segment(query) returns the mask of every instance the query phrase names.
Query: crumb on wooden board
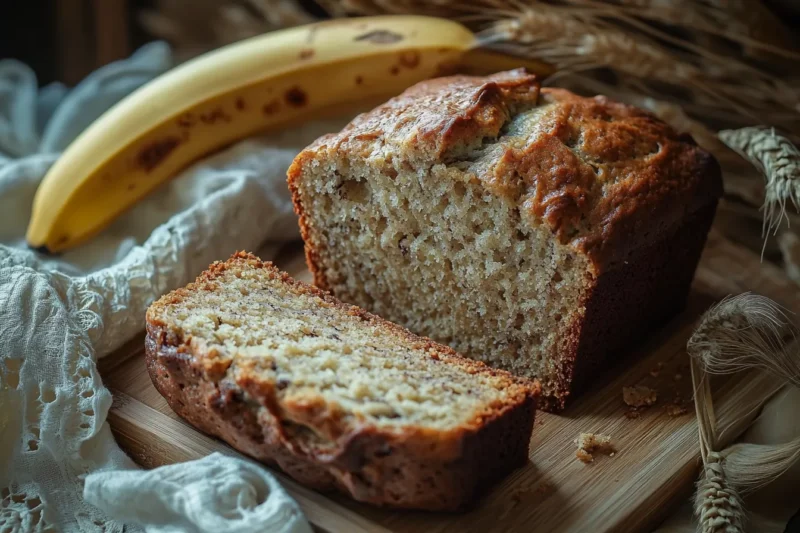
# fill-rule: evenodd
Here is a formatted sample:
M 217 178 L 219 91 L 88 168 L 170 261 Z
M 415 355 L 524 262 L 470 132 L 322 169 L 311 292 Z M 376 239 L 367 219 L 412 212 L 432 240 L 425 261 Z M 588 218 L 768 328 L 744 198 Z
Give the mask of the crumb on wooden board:
M 628 409 L 625 413 L 625 417 L 630 420 L 637 419 L 641 416 L 641 410 L 633 407 Z
M 662 362 L 658 362 L 656 367 L 650 370 L 649 374 L 653 377 L 658 377 L 664 365 L 664 363 Z
M 665 410 L 667 414 L 671 417 L 676 417 L 681 416 L 688 413 L 688 409 L 684 406 L 677 403 L 673 403 L 665 406 Z
M 587 452 L 586 451 L 582 449 L 578 449 L 576 452 L 576 456 L 578 459 L 584 463 L 590 463 L 594 461 L 594 458 L 592 454 Z
M 657 392 L 653 389 L 649 387 L 641 385 L 636 385 L 631 387 L 623 387 L 623 400 L 626 405 L 633 407 L 638 407 L 651 406 L 657 402 Z
M 590 433 L 580 433 L 579 437 L 574 441 L 578 448 L 576 452 L 576 457 L 584 463 L 590 463 L 594 461 L 594 454 L 599 453 L 612 456 L 617 452 L 612 443 L 612 438 L 606 435 Z

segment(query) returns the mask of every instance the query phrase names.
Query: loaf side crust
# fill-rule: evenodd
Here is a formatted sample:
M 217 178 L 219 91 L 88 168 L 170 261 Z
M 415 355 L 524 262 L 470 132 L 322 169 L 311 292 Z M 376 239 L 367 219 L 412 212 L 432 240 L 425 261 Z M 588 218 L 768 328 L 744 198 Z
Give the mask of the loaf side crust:
M 559 394 L 540 398 L 537 408 L 555 412 L 561 411 L 578 392 L 597 384 L 597 377 L 606 365 L 618 363 L 631 354 L 631 349 L 655 327 L 666 322 L 684 308 L 696 268 L 700 260 L 716 210 L 716 202 L 702 208 L 688 217 L 676 232 L 640 249 L 638 254 L 627 264 L 601 274 L 584 303 L 585 311 L 581 319 L 570 327 L 571 334 L 565 340 L 557 386 Z
M 239 260 L 255 262 L 260 267 L 271 269 L 287 283 L 300 290 L 317 296 L 349 313 L 357 314 L 367 321 L 406 335 L 413 342 L 421 343 L 434 357 L 441 357 L 471 373 L 484 372 L 507 377 L 509 388 L 516 391 L 513 398 L 482 413 L 453 430 L 440 431 L 424 427 L 404 426 L 401 431 L 373 426 L 367 421 L 353 429 L 337 427 L 336 410 L 317 401 L 287 410 L 276 401 L 275 383 L 263 380 L 257 371 L 249 372 L 240 368 L 235 378 L 227 369 L 217 368 L 214 354 L 200 352 L 148 311 L 146 346 L 146 363 L 152 382 L 175 412 L 202 431 L 223 440 L 238 450 L 262 462 L 279 467 L 301 483 L 319 490 L 337 490 L 357 500 L 381 506 L 433 510 L 457 510 L 467 506 L 492 483 L 526 461 L 539 385 L 459 356 L 451 349 L 415 335 L 358 308 L 344 304 L 318 289 L 296 281 L 252 256 L 240 253 Z M 196 283 L 167 295 L 153 306 L 166 305 L 174 298 L 183 298 L 182 291 L 213 289 L 214 280 L 227 263 L 216 263 Z M 319 429 L 331 439 L 319 442 Z

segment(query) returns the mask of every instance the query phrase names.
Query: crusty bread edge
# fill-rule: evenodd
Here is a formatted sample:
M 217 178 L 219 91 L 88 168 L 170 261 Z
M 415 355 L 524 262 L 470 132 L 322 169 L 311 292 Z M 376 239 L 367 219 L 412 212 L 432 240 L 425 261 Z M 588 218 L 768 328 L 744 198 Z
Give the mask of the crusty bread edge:
M 508 377 L 510 387 L 518 387 L 517 394 L 507 403 L 495 406 L 454 430 L 445 432 L 424 428 L 406 428 L 401 432 L 389 431 L 367 424 L 338 438 L 333 448 L 317 449 L 302 439 L 303 432 L 288 431 L 294 422 L 285 419 L 274 401 L 274 383 L 260 381 L 257 374 L 239 372 L 235 378 L 227 372 L 209 371 L 207 354 L 195 352 L 195 348 L 148 312 L 145 362 L 153 384 L 175 412 L 200 430 L 223 440 L 240 451 L 260 461 L 277 466 L 302 483 L 320 490 L 337 490 L 357 500 L 377 505 L 401 508 L 450 511 L 465 508 L 492 483 L 527 460 L 539 385 L 462 357 L 449 348 L 412 334 L 406 330 L 353 306 L 342 303 L 316 288 L 294 280 L 251 255 L 239 253 L 226 263 L 216 263 L 192 285 L 177 292 L 206 287 L 233 261 L 246 261 L 254 266 L 271 269 L 285 281 L 308 293 L 314 294 L 350 313 L 423 343 L 435 353 L 469 372 L 485 372 Z M 163 305 L 176 295 L 172 293 L 153 305 Z
M 312 275 L 314 285 L 324 291 L 330 291 L 331 288 L 323 271 L 321 261 L 317 251 L 319 247 L 313 240 L 306 212 L 303 206 L 298 184 L 302 176 L 304 165 L 314 158 L 314 152 L 306 148 L 295 158 L 287 171 L 287 183 L 291 194 L 294 211 L 298 218 L 298 222 L 302 240 L 303 240 L 307 266 Z

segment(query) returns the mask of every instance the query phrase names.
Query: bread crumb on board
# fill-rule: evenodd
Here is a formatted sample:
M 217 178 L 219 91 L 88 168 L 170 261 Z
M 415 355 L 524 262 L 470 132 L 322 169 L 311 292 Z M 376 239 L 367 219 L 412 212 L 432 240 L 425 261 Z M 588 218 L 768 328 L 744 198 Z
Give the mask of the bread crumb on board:
M 625 417 L 630 420 L 637 419 L 641 416 L 641 410 L 640 410 L 636 408 L 629 408 L 625 413 Z
M 576 457 L 583 462 L 588 464 L 594 461 L 594 453 L 599 453 L 611 456 L 615 456 L 616 450 L 612 443 L 612 438 L 606 435 L 590 433 L 581 433 L 578 438 L 574 441 L 578 448 L 576 452 Z
M 653 389 L 649 387 L 641 385 L 637 385 L 632 387 L 623 387 L 623 399 L 626 405 L 633 407 L 637 407 L 651 406 L 657 402 L 657 392 Z
M 684 406 L 680 405 L 676 403 L 672 403 L 665 406 L 665 410 L 667 414 L 671 417 L 676 417 L 681 416 L 688 413 L 688 409 Z
M 594 458 L 592 454 L 587 452 L 586 451 L 582 449 L 578 449 L 576 452 L 576 457 L 581 461 L 588 464 L 589 463 L 593 462 Z
M 664 365 L 664 363 L 662 362 L 658 362 L 657 366 L 650 371 L 650 375 L 655 378 L 659 376 L 660 372 Z
M 527 495 L 531 493 L 538 496 L 546 496 L 555 491 L 555 486 L 548 481 L 543 481 L 537 485 L 535 489 L 531 489 L 528 487 L 523 487 L 515 489 L 511 494 L 510 499 L 516 503 L 518 503 Z
M 551 493 L 555 491 L 555 486 L 551 483 L 547 481 L 543 481 L 537 486 L 536 490 L 536 494 L 541 495 L 546 495 Z

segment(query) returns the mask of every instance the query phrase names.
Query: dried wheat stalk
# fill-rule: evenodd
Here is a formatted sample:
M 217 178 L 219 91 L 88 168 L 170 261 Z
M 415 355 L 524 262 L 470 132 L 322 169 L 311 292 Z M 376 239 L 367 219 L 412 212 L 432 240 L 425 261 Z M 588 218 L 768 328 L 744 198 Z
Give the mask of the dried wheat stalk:
M 707 311 L 688 343 L 690 354 L 699 357 L 705 372 L 713 374 L 728 374 L 751 368 L 761 368 L 800 387 L 800 353 L 796 344 L 786 344 L 787 339 L 797 340 L 798 332 L 781 308 L 770 299 L 762 296 L 746 293 L 735 297 L 725 299 Z
M 745 513 L 740 495 L 765 485 L 782 474 L 800 458 L 800 438 L 780 445 L 737 444 L 720 452 L 716 451 L 718 430 L 708 379 L 710 374 L 725 374 L 748 368 L 762 368 L 795 385 L 800 385 L 800 348 L 796 340 L 796 330 L 779 306 L 768 298 L 748 293 L 725 299 L 707 311 L 686 346 L 690 357 L 701 452 L 704 467 L 695 497 L 695 510 L 700 522 L 700 530 L 708 533 L 744 531 Z
M 800 237 L 795 233 L 787 231 L 779 235 L 777 240 L 779 248 L 782 254 L 784 268 L 788 276 L 797 283 L 800 284 Z
M 466 22 L 476 29 L 489 27 L 481 34 L 484 41 L 554 63 L 560 70 L 548 83 L 560 83 L 572 73 L 612 69 L 619 88 L 665 100 L 673 99 L 693 115 L 715 124 L 741 126 L 757 121 L 800 132 L 800 93 L 790 81 L 763 71 L 761 65 L 772 64 L 788 72 L 785 61 L 800 62 L 800 51 L 789 48 L 791 35 L 769 11 L 756 0 L 618 0 L 613 3 L 597 0 L 478 0 L 463 4 L 452 0 L 320 0 L 333 15 L 395 13 L 414 13 L 445 16 Z M 743 52 L 753 51 L 760 68 L 737 57 Z M 725 42 L 721 52 L 706 44 L 710 38 Z
M 800 52 L 786 48 L 791 44 L 790 34 L 771 13 L 758 2 L 749 2 L 746 9 L 742 4 L 728 1 L 723 3 L 695 1 L 655 0 L 620 0 L 613 5 L 595 0 L 564 0 L 570 4 L 604 8 L 609 16 L 624 19 L 634 18 L 683 28 L 712 35 L 723 39 L 737 42 L 748 50 L 756 50 L 800 61 Z M 656 35 L 663 34 L 656 27 L 642 28 L 643 31 Z
M 745 513 L 741 498 L 735 489 L 728 486 L 725 473 L 724 460 L 720 454 L 714 451 L 716 444 L 716 422 L 709 382 L 703 371 L 702 363 L 696 358 L 692 358 L 690 369 L 695 390 L 694 399 L 695 410 L 698 421 L 700 452 L 704 467 L 696 488 L 694 507 L 702 533 L 743 533 Z
M 766 181 L 764 211 L 764 233 L 776 233 L 782 219 L 788 220 L 786 213 L 787 202 L 791 202 L 796 210 L 800 211 L 800 151 L 786 138 L 776 133 L 774 129 L 763 127 L 751 127 L 737 130 L 727 130 L 719 132 L 719 137 L 724 143 L 750 161 L 764 174 Z
M 609 68 L 618 75 L 618 84 L 649 95 L 659 95 L 667 84 L 673 86 L 676 94 L 692 91 L 688 100 L 710 110 L 725 110 L 753 120 L 763 120 L 763 112 L 768 112 L 776 124 L 800 124 L 800 94 L 788 83 L 739 60 L 704 49 L 686 39 L 672 35 L 621 13 L 618 7 L 588 1 L 569 7 L 534 1 L 523 5 L 513 0 L 497 0 L 498 7 L 484 12 L 486 19 L 498 19 L 483 33 L 483 38 L 496 44 L 502 43 L 518 53 L 522 52 L 555 64 L 560 70 L 559 77 L 572 72 Z M 607 21 L 612 20 L 635 28 L 638 32 Z
M 800 439 L 795 439 L 777 446 L 747 443 L 734 444 L 722 452 L 726 465 L 729 477 L 729 483 L 736 485 L 742 494 L 747 494 L 764 486 L 784 473 L 800 459 Z

